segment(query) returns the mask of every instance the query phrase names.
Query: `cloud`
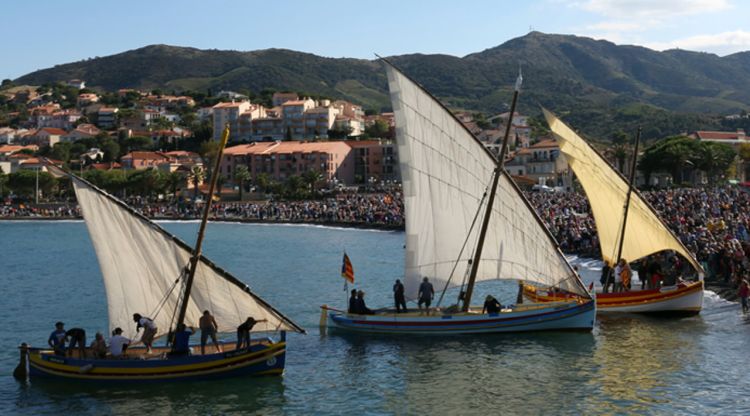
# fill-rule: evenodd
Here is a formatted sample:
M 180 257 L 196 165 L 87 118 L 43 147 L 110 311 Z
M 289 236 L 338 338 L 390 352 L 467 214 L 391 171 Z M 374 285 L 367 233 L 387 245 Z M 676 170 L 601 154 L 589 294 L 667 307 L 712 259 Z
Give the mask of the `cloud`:
M 631 19 L 643 19 L 666 20 L 678 16 L 692 15 L 701 13 L 722 11 L 730 7 L 728 0 L 586 0 L 575 4 L 575 6 L 587 11 L 601 15 L 609 18 L 630 20 Z
M 750 31 L 738 30 L 712 34 L 698 35 L 666 42 L 657 42 L 646 44 L 647 47 L 658 50 L 662 50 L 678 48 L 683 49 L 699 51 L 709 51 L 721 54 L 727 54 L 750 49 Z

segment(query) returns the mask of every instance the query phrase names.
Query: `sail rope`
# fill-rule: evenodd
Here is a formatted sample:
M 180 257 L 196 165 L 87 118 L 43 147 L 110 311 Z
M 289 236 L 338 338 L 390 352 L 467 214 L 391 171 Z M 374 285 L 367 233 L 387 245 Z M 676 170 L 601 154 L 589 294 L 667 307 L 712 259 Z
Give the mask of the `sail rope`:
M 448 279 L 445 284 L 435 307 L 439 307 L 447 290 L 454 275 L 456 269 L 460 261 L 461 257 L 471 235 L 471 233 L 482 210 L 483 205 L 488 193 L 490 185 L 488 184 L 485 189 L 482 198 L 480 199 L 478 207 L 465 239 L 454 264 Z M 467 276 L 465 272 L 461 286 L 462 291 L 465 284 Z M 471 261 L 470 259 L 468 269 L 471 265 Z
M 153 319 L 156 319 L 171 294 L 174 290 L 177 284 L 182 279 L 185 274 L 185 268 L 178 277 L 172 284 L 165 294 L 156 306 L 149 316 Z

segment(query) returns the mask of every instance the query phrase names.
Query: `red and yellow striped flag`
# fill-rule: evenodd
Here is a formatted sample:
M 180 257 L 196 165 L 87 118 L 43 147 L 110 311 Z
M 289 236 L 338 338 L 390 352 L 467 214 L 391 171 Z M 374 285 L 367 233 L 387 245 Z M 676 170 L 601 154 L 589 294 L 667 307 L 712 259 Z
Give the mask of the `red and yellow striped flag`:
M 350 283 L 354 284 L 354 273 L 352 264 L 347 254 L 345 252 L 343 256 L 343 261 L 341 273 L 342 277 L 346 279 Z

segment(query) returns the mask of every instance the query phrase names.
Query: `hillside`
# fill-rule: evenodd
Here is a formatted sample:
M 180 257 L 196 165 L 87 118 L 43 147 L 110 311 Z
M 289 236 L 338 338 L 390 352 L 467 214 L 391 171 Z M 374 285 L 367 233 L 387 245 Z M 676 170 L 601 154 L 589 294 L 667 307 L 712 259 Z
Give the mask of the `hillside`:
M 750 51 L 721 57 L 712 54 L 675 50 L 660 52 L 641 47 L 624 45 L 582 37 L 532 32 L 496 47 L 460 58 L 446 55 L 402 55 L 388 58 L 453 108 L 494 113 L 505 110 L 512 86 L 520 65 L 524 75 L 524 95 L 520 102 L 521 110 L 535 115 L 541 104 L 563 115 L 586 134 L 606 138 L 613 130 L 613 126 L 628 131 L 642 122 L 646 138 L 715 126 L 715 119 L 704 114 L 736 113 L 750 105 Z M 260 91 L 264 89 L 290 90 L 351 100 L 374 110 L 389 108 L 384 71 L 376 60 L 329 58 L 289 50 L 273 49 L 246 52 L 211 50 L 155 45 L 110 56 L 61 65 L 31 73 L 17 79 L 15 83 L 36 84 L 77 78 L 86 80 L 89 86 L 109 90 L 121 88 L 161 88 L 169 91 L 221 89 Z

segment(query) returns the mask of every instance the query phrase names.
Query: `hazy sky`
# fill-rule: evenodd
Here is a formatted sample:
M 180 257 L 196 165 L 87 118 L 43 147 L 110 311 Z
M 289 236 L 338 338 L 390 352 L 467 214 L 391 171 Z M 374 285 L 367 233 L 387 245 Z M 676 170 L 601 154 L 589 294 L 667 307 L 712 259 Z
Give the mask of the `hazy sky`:
M 160 44 L 246 51 L 269 48 L 285 48 L 332 57 L 373 58 L 373 52 L 384 56 L 409 53 L 440 53 L 461 56 L 493 47 L 534 30 L 549 33 L 572 34 L 610 40 L 618 44 L 636 44 L 659 50 L 678 48 L 724 55 L 750 49 L 750 0 L 449 0 L 298 1 L 166 0 L 91 1 L 87 0 L 4 0 L 2 6 L 0 33 L 0 79 L 14 78 L 35 70 L 97 56 L 104 56 L 152 44 Z

